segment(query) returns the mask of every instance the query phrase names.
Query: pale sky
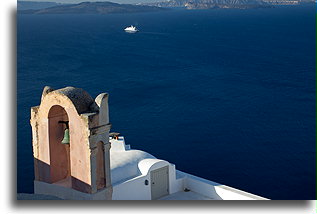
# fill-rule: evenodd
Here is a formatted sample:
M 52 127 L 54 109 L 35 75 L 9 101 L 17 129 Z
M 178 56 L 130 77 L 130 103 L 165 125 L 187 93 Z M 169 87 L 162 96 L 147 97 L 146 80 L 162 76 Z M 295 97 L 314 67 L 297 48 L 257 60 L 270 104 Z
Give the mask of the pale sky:
M 91 2 L 95 2 L 100 1 L 98 2 L 104 1 L 108 1 L 118 3 L 127 3 L 125 4 L 133 3 L 137 3 L 154 2 L 165 1 L 163 0 L 20 0 L 23 1 L 30 1 L 45 2 L 49 2 L 66 3 L 77 3 L 90 1 Z

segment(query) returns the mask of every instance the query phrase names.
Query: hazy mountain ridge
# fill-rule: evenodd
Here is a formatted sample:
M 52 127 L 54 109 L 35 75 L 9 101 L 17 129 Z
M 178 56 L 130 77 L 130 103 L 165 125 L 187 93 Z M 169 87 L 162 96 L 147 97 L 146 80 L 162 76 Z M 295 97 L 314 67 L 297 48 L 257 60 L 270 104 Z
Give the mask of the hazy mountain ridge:
M 35 10 L 20 10 L 19 13 L 30 14 L 97 14 L 120 13 L 124 13 L 145 12 L 150 12 L 167 10 L 166 8 L 156 7 L 158 6 L 143 5 L 121 4 L 110 2 L 83 2 L 78 4 L 63 4 L 51 7 Z
M 277 5 L 296 5 L 304 3 L 315 3 L 315 0 L 174 0 L 162 1 L 158 0 L 158 2 L 150 3 L 128 4 L 121 4 L 110 2 L 84 2 L 76 4 L 68 4 L 53 2 L 21 1 L 17 1 L 17 8 L 19 13 L 36 14 L 66 14 L 73 13 L 77 14 L 82 13 L 96 14 L 119 13 L 148 12 L 164 10 L 163 8 L 177 7 L 189 9 L 201 9 L 224 8 L 234 8 L 243 9 L 254 8 L 273 7 Z
M 147 4 L 146 5 L 158 6 L 159 7 L 182 7 L 188 9 L 201 9 L 222 8 L 237 8 L 241 9 L 254 8 L 273 7 L 273 5 L 295 5 L 306 2 L 312 2 L 315 0 L 260 0 L 170 0 L 166 1 L 158 2 Z
M 270 5 L 266 3 L 261 0 L 171 0 L 169 1 L 153 3 L 150 5 L 161 7 L 183 7 L 187 9 L 202 9 L 221 8 L 237 8 L 244 9 L 248 8 L 265 7 L 270 7 Z
M 29 10 L 33 9 L 35 10 L 42 9 L 59 5 L 61 5 L 61 3 L 51 2 L 45 2 L 27 1 L 17 1 L 17 9 L 20 10 Z

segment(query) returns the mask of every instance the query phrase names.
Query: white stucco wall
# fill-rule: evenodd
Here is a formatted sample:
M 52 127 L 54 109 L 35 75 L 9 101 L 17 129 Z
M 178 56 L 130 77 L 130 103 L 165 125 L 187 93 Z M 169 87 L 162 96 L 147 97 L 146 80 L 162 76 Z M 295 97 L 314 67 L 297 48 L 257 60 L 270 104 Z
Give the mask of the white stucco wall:
M 141 175 L 128 181 L 113 186 L 113 190 L 112 199 L 115 200 L 151 200 L 151 188 L 150 183 L 146 187 L 145 182 L 145 180 L 148 179 L 148 176 Z

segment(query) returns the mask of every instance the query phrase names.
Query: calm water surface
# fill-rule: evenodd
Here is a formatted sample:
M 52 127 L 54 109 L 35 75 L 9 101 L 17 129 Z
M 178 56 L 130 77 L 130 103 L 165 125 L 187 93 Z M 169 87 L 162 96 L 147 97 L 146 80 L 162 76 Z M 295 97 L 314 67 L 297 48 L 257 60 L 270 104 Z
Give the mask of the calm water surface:
M 30 119 L 30 107 L 39 105 L 42 89 L 46 84 L 56 88 L 71 86 L 83 88 L 94 97 L 103 92 L 110 92 L 110 119 L 114 130 L 122 133 L 132 148 L 144 150 L 159 158 L 168 160 L 180 170 L 272 199 L 315 199 L 315 17 L 314 6 L 300 6 L 269 9 L 237 10 L 204 10 L 190 11 L 182 10 L 154 13 L 103 15 L 18 15 L 18 143 L 18 192 L 33 192 L 33 164 Z M 122 30 L 133 23 L 141 30 L 136 34 L 127 34 Z

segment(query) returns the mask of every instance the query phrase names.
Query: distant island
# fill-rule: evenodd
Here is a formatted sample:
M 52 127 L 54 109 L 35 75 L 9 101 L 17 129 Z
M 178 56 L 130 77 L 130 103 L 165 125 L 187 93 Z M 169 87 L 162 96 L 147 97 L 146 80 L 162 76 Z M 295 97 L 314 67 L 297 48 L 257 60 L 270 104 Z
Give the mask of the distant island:
M 55 6 L 45 8 L 37 9 L 29 9 L 25 10 L 21 9 L 18 9 L 18 12 L 24 14 L 100 14 L 121 13 L 125 13 L 146 12 L 163 11 L 169 9 L 155 6 L 143 5 L 121 4 L 110 2 L 83 2 L 78 4 L 59 4 Z
M 242 9 L 255 8 L 268 8 L 273 7 L 277 5 L 297 5 L 303 3 L 314 2 L 314 0 L 167 0 L 169 1 L 164 1 L 145 4 L 148 5 L 160 7 L 174 7 L 190 9 L 208 9 L 225 8 L 223 9 L 230 8 Z
M 31 10 L 31 9 L 35 10 L 42 9 L 59 5 L 61 5 L 61 3 L 51 2 L 45 2 L 27 1 L 17 1 L 17 9 L 20 10 Z
M 226 8 L 246 9 L 251 8 L 262 8 L 271 7 L 273 6 L 267 3 L 262 0 L 168 0 L 170 1 L 165 1 L 147 4 L 149 5 L 161 7 L 176 7 L 190 9 L 207 9 Z
M 65 4 L 53 2 L 42 2 L 22 1 L 18 1 L 18 12 L 24 14 L 99 14 L 122 13 L 151 12 L 168 10 L 168 8 L 200 9 L 214 9 L 218 8 L 229 9 L 239 9 L 262 8 L 270 8 L 279 5 L 296 5 L 304 3 L 315 3 L 315 0 L 172 0 L 162 1 L 158 0 L 158 2 L 150 3 L 128 4 L 121 4 L 110 2 L 84 2 L 77 4 Z

